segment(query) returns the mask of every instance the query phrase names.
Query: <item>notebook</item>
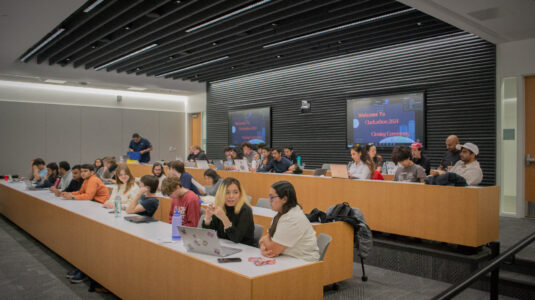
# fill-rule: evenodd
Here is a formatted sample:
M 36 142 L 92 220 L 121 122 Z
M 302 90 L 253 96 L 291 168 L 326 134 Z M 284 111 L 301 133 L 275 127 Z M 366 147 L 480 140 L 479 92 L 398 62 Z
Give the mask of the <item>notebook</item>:
M 331 172 L 331 176 L 334 178 L 345 178 L 345 179 L 349 178 L 347 167 L 347 165 L 337 164 L 331 164 L 330 167 Z
M 131 222 L 136 223 L 146 223 L 157 222 L 158 220 L 148 216 L 136 215 L 134 216 L 125 216 L 124 219 Z
M 178 226 L 179 231 L 183 241 L 184 245 L 188 252 L 194 252 L 217 256 L 221 257 L 225 257 L 242 251 L 241 249 L 221 246 L 221 244 L 216 232 L 216 231 L 209 229 L 198 228 L 194 227 Z

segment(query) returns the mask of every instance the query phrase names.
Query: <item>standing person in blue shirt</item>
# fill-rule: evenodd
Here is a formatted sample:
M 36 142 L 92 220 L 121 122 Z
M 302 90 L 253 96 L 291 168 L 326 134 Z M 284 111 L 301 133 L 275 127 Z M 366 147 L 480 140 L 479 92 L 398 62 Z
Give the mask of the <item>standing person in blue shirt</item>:
M 290 160 L 285 157 L 283 157 L 282 151 L 280 148 L 276 148 L 271 151 L 271 154 L 273 158 L 273 159 L 269 161 L 267 165 L 257 170 L 259 172 L 274 172 L 279 173 L 290 172 L 294 170 L 295 166 Z
M 139 152 L 141 155 L 139 162 L 144 163 L 148 163 L 150 160 L 150 153 L 153 149 L 151 143 L 146 139 L 141 137 L 138 133 L 134 133 L 132 136 L 132 140 L 130 142 L 128 151 L 133 152 Z

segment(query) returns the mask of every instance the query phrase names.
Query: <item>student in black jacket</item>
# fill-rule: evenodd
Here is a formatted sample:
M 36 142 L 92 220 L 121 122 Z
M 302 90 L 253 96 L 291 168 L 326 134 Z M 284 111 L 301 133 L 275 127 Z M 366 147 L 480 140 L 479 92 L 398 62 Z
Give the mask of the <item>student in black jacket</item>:
M 72 167 L 72 179 L 68 186 L 63 190 L 60 190 L 56 188 L 52 189 L 51 187 L 51 191 L 54 192 L 57 197 L 59 197 L 62 191 L 63 192 L 67 192 L 71 193 L 74 192 L 79 191 L 83 183 L 83 179 L 81 176 L 81 167 L 80 165 L 76 165 Z
M 421 143 L 417 142 L 411 144 L 410 149 L 411 147 L 411 159 L 414 163 L 419 165 L 423 167 L 425 170 L 425 172 L 428 176 L 430 173 L 430 160 L 422 153 L 422 149 L 423 147 Z
M 47 164 L 47 174 L 44 180 L 41 184 L 36 185 L 36 188 L 49 188 L 55 185 L 57 178 L 58 180 L 59 172 L 58 165 L 54 162 Z
M 219 238 L 228 239 L 237 243 L 241 243 L 253 246 L 255 245 L 254 236 L 254 224 L 252 210 L 247 201 L 246 195 L 241 186 L 240 182 L 236 178 L 229 177 L 224 179 L 217 191 L 215 198 L 215 205 L 210 205 L 206 210 L 202 224 L 202 228 L 208 228 L 216 230 Z

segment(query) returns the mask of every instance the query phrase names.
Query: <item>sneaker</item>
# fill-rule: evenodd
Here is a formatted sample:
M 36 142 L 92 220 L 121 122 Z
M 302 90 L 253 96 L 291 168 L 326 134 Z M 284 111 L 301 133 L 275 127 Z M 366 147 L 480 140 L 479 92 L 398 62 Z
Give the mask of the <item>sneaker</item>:
M 81 283 L 87 279 L 87 276 L 83 273 L 81 271 L 77 270 L 77 273 L 70 279 L 70 283 L 73 284 Z
M 66 274 L 66 278 L 70 279 L 74 277 L 78 271 L 79 270 L 75 269 L 70 271 Z

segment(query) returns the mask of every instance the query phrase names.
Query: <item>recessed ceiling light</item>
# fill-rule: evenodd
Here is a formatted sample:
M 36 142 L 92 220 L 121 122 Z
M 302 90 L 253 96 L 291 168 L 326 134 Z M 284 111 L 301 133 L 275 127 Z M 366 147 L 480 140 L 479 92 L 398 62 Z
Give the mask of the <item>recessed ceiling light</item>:
M 43 82 L 57 84 L 63 84 L 67 82 L 63 80 L 62 80 L 47 79 Z

